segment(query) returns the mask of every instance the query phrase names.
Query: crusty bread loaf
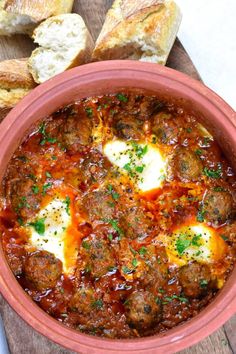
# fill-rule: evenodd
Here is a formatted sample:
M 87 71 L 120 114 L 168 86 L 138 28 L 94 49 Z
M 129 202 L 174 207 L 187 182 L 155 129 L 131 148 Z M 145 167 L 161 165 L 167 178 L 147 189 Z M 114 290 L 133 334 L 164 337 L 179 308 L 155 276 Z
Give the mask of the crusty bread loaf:
M 37 22 L 41 21 L 49 17 L 61 14 L 69 13 L 71 12 L 74 0 L 32 0 L 5 0 L 4 8 L 7 12 L 12 13 L 26 15 L 28 16 Z
M 36 85 L 31 75 L 28 70 L 27 65 L 27 58 L 23 59 L 18 59 L 8 60 L 0 62 L 0 119 L 4 117 L 9 111 L 11 109 Z
M 34 31 L 33 35 L 34 41 L 40 45 L 40 47 L 34 50 L 28 62 L 29 70 L 37 83 L 41 83 L 62 72 L 70 68 L 89 62 L 91 57 L 92 51 L 94 47 L 94 43 L 90 34 L 81 16 L 77 14 L 66 14 L 52 17 L 41 23 Z
M 17 33 L 22 33 L 31 35 L 33 30 L 37 25 L 42 20 L 54 15 L 71 12 L 74 0 L 49 0 L 51 1 L 43 0 L 0 0 L 0 35 L 11 35 Z
M 181 14 L 180 10 L 173 0 L 115 0 L 112 7 L 108 12 L 101 32 L 97 40 L 92 57 L 93 61 L 116 59 L 134 59 L 162 64 L 165 64 L 170 51 L 175 39 L 181 20 Z

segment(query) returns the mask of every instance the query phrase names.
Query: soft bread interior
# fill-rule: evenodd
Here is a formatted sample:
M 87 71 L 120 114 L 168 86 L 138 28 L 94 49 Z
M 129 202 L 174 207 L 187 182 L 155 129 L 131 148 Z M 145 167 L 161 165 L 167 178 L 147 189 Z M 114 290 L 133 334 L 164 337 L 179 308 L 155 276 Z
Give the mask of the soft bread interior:
M 30 92 L 30 89 L 23 88 L 5 89 L 0 88 L 0 109 L 3 108 L 7 107 L 10 108 L 14 107 L 24 96 Z
M 85 54 L 86 50 L 90 50 L 92 40 L 90 35 L 82 18 L 76 14 L 69 14 L 67 15 L 61 15 L 50 18 L 44 22 L 35 29 L 33 37 L 36 43 L 37 43 L 41 46 L 35 50 L 34 50 L 29 61 L 29 68 L 36 82 L 41 83 L 73 66 L 80 63 L 86 55 Z

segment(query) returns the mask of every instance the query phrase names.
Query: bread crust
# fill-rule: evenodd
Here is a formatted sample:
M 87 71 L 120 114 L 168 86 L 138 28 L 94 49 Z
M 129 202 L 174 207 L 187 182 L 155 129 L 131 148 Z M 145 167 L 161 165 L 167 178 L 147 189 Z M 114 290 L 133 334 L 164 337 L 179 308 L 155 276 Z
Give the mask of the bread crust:
M 92 57 L 93 61 L 110 59 L 127 58 L 131 58 L 140 59 L 145 52 L 150 53 L 150 48 L 155 49 L 160 62 L 164 64 L 175 39 L 178 28 L 181 21 L 181 14 L 177 5 L 171 0 L 115 0 L 114 4 L 108 12 L 101 32 L 96 42 L 95 48 Z M 140 42 L 131 39 L 139 36 Z M 120 48 L 122 53 L 118 52 Z M 127 52 L 125 56 L 125 49 Z
M 8 12 L 18 14 L 30 16 L 34 21 L 38 22 L 51 16 L 71 12 L 73 6 L 74 0 L 49 0 L 51 1 L 45 0 L 36 1 L 28 0 L 6 0 L 4 5 L 4 9 Z
M 18 59 L 8 60 L 0 62 L 0 121 L 4 118 L 15 105 L 27 94 L 36 86 L 36 84 L 28 70 L 27 65 L 27 57 L 22 59 Z
M 7 60 L 0 62 L 0 89 L 13 89 L 20 88 L 31 89 L 35 87 L 36 85 L 28 69 L 27 64 L 28 58 L 23 58 L 21 59 L 17 59 Z

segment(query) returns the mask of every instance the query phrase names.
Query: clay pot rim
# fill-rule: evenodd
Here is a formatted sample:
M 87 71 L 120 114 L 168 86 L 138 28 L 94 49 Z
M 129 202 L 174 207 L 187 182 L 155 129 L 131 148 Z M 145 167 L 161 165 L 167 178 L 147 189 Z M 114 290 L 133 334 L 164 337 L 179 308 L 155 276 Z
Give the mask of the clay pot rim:
M 224 287 L 212 302 L 194 318 L 162 334 L 138 339 L 114 340 L 90 336 L 68 328 L 56 321 L 37 306 L 28 296 L 17 282 L 6 262 L 3 262 L 0 273 L 0 289 L 3 295 L 20 316 L 28 322 L 35 329 L 52 340 L 68 348 L 82 352 L 106 353 L 131 352 L 144 353 L 149 349 L 149 353 L 157 353 L 161 350 L 170 353 L 184 348 L 188 345 L 192 345 L 212 332 L 226 321 L 236 310 L 236 285 L 231 276 L 236 273 L 236 268 Z M 4 146 L 7 141 L 9 133 L 17 123 L 21 124 L 20 120 L 22 115 L 27 114 L 28 108 L 41 102 L 50 100 L 50 95 L 61 89 L 70 82 L 86 76 L 99 74 L 107 72 L 128 71 L 133 73 L 154 74 L 177 85 L 179 89 L 192 91 L 197 98 L 209 105 L 209 109 L 214 110 L 216 115 L 224 118 L 221 125 L 234 142 L 236 148 L 236 129 L 232 122 L 235 112 L 216 94 L 202 84 L 175 70 L 153 64 L 130 61 L 110 61 L 88 64 L 68 71 L 53 78 L 35 89 L 13 109 L 1 125 L 0 134 L 0 156 L 6 153 Z

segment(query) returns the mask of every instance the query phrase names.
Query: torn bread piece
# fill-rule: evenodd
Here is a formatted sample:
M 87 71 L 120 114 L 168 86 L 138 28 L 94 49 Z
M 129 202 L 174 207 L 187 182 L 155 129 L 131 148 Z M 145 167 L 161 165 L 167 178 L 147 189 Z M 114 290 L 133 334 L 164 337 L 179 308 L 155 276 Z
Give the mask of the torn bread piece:
M 27 58 L 22 59 L 16 59 L 8 60 L 0 62 L 0 120 L 27 94 L 33 89 L 36 85 L 31 75 L 28 70 L 27 65 Z
M 93 61 L 117 59 L 131 59 L 162 64 L 165 64 L 176 37 L 182 16 L 179 8 L 173 0 L 115 0 L 112 7 L 108 12 L 101 32 L 97 40 L 92 57 Z
M 92 51 L 94 47 L 94 42 L 81 16 L 77 14 L 64 14 L 49 18 L 43 22 L 34 30 L 33 37 L 35 42 L 38 43 L 40 47 L 35 49 L 29 59 L 28 64 L 29 70 L 37 83 L 41 83 L 62 72 L 70 68 L 89 62 L 91 58 Z
M 28 34 L 31 35 L 34 29 L 40 21 L 52 16 L 64 13 L 68 13 L 71 12 L 74 0 L 53 0 L 49 1 L 45 0 L 34 0 L 36 1 L 28 0 L 0 0 L 0 35 L 10 35 L 18 33 Z

